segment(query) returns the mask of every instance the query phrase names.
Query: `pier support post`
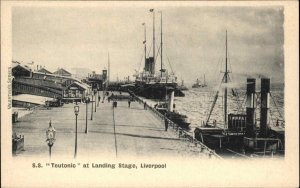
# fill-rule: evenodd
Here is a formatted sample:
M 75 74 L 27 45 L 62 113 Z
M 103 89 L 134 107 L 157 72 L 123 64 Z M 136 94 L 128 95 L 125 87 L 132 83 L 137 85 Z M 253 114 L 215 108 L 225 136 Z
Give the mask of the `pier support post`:
M 211 158 L 212 154 L 211 150 L 208 155 L 209 158 Z
M 201 144 L 200 146 L 200 152 L 204 151 L 203 150 L 203 148 Z
M 174 108 L 173 110 L 174 100 L 174 92 L 175 94 L 174 90 L 172 91 L 171 92 L 169 96 L 169 111 L 172 112 L 173 112 Z
M 49 156 L 51 159 L 51 151 L 53 144 L 48 143 L 49 151 Z
M 88 120 L 88 106 L 89 100 L 87 97 L 85 101 L 86 103 L 86 120 L 85 124 L 86 124 L 85 131 L 86 135 L 88 132 L 88 123 L 87 118 Z

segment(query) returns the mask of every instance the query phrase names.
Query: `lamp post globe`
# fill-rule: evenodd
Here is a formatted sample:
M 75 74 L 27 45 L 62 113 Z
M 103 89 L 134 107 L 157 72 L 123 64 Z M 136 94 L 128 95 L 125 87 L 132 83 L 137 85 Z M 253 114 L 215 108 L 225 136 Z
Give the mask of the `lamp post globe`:
M 46 139 L 47 137 L 46 142 L 48 143 L 49 151 L 49 157 L 51 157 L 51 149 L 54 144 L 56 135 L 56 131 L 54 127 L 52 125 L 51 120 L 50 120 L 48 129 L 46 131 Z

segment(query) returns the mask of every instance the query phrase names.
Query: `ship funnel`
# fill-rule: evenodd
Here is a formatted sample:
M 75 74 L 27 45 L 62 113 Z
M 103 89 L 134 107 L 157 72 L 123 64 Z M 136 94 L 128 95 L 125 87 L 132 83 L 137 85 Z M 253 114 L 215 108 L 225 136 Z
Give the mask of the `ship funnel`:
M 256 126 L 255 125 L 255 114 L 256 102 L 255 91 L 256 83 L 256 79 L 251 78 L 247 78 L 247 88 L 246 93 L 247 97 L 246 106 L 246 136 L 249 137 L 254 137 L 255 135 Z
M 146 59 L 145 66 L 145 71 L 149 72 L 150 74 L 154 74 L 155 70 L 154 62 L 154 58 L 152 57 L 150 57 Z
M 270 89 L 270 79 L 268 78 L 262 78 L 261 81 L 261 101 L 260 118 L 260 135 L 263 136 L 268 136 L 269 124 L 269 111 L 270 103 L 269 105 Z
M 172 112 L 173 112 L 174 97 L 174 92 L 175 94 L 174 90 L 170 92 L 172 93 L 169 94 L 169 111 Z

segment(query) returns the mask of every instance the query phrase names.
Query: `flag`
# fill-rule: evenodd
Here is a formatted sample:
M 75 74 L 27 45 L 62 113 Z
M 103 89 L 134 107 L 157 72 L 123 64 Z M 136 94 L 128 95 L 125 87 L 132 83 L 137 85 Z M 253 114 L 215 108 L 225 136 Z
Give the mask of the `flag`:
M 153 9 L 148 10 L 151 12 L 152 12 L 155 10 Z

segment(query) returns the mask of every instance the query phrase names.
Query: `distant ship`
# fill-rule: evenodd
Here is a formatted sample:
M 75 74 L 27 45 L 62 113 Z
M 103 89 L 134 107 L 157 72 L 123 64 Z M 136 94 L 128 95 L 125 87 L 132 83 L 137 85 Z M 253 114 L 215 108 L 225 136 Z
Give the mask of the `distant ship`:
M 178 85 L 177 78 L 173 72 L 173 71 L 169 74 L 167 69 L 163 69 L 163 60 L 162 56 L 163 52 L 162 31 L 162 11 L 161 14 L 161 34 L 160 55 L 160 61 L 161 63 L 160 72 L 158 75 L 155 71 L 155 67 L 157 58 L 155 51 L 156 42 L 155 44 L 155 13 L 153 9 L 149 11 L 153 13 L 153 46 L 152 44 L 153 52 L 152 57 L 147 57 L 146 33 L 146 28 L 145 23 L 143 23 L 144 27 L 145 39 L 143 43 L 144 45 L 145 53 L 144 58 L 145 56 L 145 61 L 144 70 L 140 73 L 133 75 L 136 77 L 135 84 L 133 91 L 136 95 L 144 97 L 150 99 L 164 99 L 166 92 L 169 93 L 173 91 L 175 92 L 175 96 L 181 97 L 185 96 Z
M 182 80 L 181 85 L 177 87 L 182 91 L 187 91 L 188 89 L 184 84 L 184 80 Z
M 207 87 L 207 85 L 205 81 L 205 75 L 204 73 L 204 78 L 203 83 L 200 83 L 199 79 L 197 77 L 196 83 L 192 85 L 192 88 L 200 88 Z

